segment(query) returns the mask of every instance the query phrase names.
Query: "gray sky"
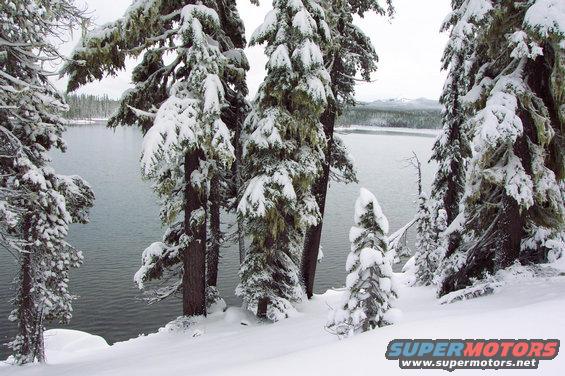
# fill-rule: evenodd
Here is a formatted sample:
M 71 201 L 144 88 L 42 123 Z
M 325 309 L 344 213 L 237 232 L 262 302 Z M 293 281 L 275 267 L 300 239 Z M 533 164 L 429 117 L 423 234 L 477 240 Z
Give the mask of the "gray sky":
M 449 0 L 422 1 L 418 0 L 394 0 L 396 14 L 392 20 L 371 14 L 363 19 L 358 19 L 357 24 L 372 40 L 380 59 L 378 65 L 379 69 L 373 77 L 374 82 L 357 84 L 356 99 L 363 101 L 390 98 L 415 98 L 422 97 L 438 99 L 442 88 L 445 75 L 440 69 L 440 60 L 447 36 L 439 33 L 441 23 L 449 11 Z M 100 25 L 120 17 L 133 0 L 79 0 L 87 5 L 96 24 Z M 101 81 L 84 86 L 77 92 L 93 94 L 106 94 L 117 99 L 129 85 L 130 70 L 135 64 L 131 60 L 128 64 L 128 71 L 122 72 L 116 77 L 108 77 Z M 238 6 L 246 27 L 246 32 L 248 37 L 262 21 L 266 13 L 271 7 L 271 0 L 261 0 L 261 6 L 257 7 L 250 4 L 249 0 L 237 0 Z M 265 74 L 264 66 L 266 62 L 262 47 L 253 47 L 246 50 L 251 67 L 248 76 L 249 91 L 254 95 Z M 75 39 L 61 46 L 64 53 L 69 55 L 78 40 L 75 32 Z M 67 81 L 63 79 L 56 82 L 57 88 L 64 89 Z

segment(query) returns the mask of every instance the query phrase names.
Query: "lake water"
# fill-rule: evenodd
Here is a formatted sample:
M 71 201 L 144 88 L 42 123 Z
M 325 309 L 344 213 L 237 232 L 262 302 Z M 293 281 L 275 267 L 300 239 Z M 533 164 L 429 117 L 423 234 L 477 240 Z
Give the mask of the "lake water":
M 135 128 L 106 129 L 102 124 L 71 127 L 66 134 L 68 153 L 53 155 L 53 163 L 59 173 L 82 175 L 94 188 L 96 199 L 89 225 L 73 225 L 68 240 L 85 254 L 84 266 L 72 273 L 71 290 L 80 297 L 74 304 L 74 316 L 69 327 L 103 336 L 111 343 L 154 331 L 182 313 L 181 301 L 173 298 L 150 306 L 140 299 L 141 295 L 133 282 L 133 276 L 140 265 L 140 254 L 146 246 L 161 239 L 163 231 L 158 216 L 158 206 L 148 183 L 140 179 L 139 157 L 142 138 L 140 131 Z M 322 242 L 324 258 L 317 268 L 316 292 L 324 292 L 327 288 L 343 286 L 345 277 L 345 261 L 349 251 L 348 232 L 352 223 L 354 202 L 362 185 L 377 195 L 393 231 L 410 221 L 415 212 L 416 186 L 414 169 L 407 167 L 405 159 L 415 152 L 424 163 L 423 172 L 424 183 L 427 188 L 432 180 L 433 168 L 425 163 L 429 158 L 434 140 L 434 135 L 413 133 L 367 132 L 360 131 L 341 135 L 355 160 L 360 184 L 343 185 L 334 183 L 330 186 Z M 4 342 L 14 334 L 16 328 L 7 319 L 11 306 L 9 301 L 14 293 L 10 283 L 17 274 L 17 263 L 7 252 L 0 252 L 0 341 Z M 237 282 L 238 256 L 236 246 L 226 245 L 222 250 L 220 266 L 220 291 L 229 304 L 240 304 L 233 292 Z M 2 347 L 0 359 L 5 358 L 7 352 Z

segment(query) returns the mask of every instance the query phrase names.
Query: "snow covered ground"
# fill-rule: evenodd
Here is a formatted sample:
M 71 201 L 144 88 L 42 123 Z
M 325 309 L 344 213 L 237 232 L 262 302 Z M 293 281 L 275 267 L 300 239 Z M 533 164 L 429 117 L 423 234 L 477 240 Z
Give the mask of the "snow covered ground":
M 323 330 L 330 306 L 338 306 L 342 291 L 329 291 L 301 305 L 295 316 L 274 324 L 257 323 L 254 317 L 238 308 L 230 308 L 224 313 L 218 313 L 182 332 L 163 329 L 157 333 L 108 346 L 102 338 L 75 331 L 48 331 L 46 335 L 48 365 L 6 366 L 0 367 L 0 375 L 31 376 L 152 375 L 260 375 L 264 376 L 279 375 L 439 375 L 448 373 L 437 370 L 400 370 L 397 361 L 386 360 L 384 356 L 388 342 L 396 338 L 565 338 L 565 275 L 555 277 L 517 278 L 500 287 L 496 294 L 441 306 L 435 298 L 433 287 L 408 287 L 403 284 L 404 275 L 396 275 L 401 286 L 398 307 L 404 312 L 400 323 L 342 340 Z M 562 375 L 565 368 L 565 354 L 560 354 L 553 360 L 540 362 L 539 370 L 456 370 L 454 375 Z

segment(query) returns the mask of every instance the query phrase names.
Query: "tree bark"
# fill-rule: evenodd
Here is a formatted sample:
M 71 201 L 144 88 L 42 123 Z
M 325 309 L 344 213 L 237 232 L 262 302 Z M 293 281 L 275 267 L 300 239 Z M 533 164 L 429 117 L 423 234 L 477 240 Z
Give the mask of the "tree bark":
M 333 145 L 333 139 L 335 123 L 337 116 L 337 110 L 334 104 L 330 103 L 324 112 L 321 117 L 321 123 L 323 124 L 327 142 L 325 154 L 325 160 L 322 173 L 313 185 L 313 193 L 319 208 L 321 218 L 318 224 L 309 228 L 306 233 L 304 249 L 302 254 L 301 271 L 302 280 L 305 288 L 307 296 L 309 299 L 313 296 L 315 276 L 319 253 L 325 208 L 326 199 L 331 167 L 331 156 Z
M 183 313 L 185 316 L 202 315 L 206 315 L 205 293 L 206 277 L 205 255 L 206 233 L 206 216 L 196 223 L 191 221 L 191 216 L 195 211 L 204 209 L 206 202 L 202 193 L 191 184 L 191 175 L 199 168 L 200 160 L 204 158 L 201 151 L 197 150 L 186 153 L 184 165 L 185 177 L 185 184 L 184 203 L 185 207 L 184 228 L 185 233 L 190 239 L 189 244 L 184 251 L 182 287 L 183 293 Z
M 499 235 L 495 245 L 494 260 L 494 272 L 511 266 L 518 258 L 520 254 L 520 246 L 523 233 L 524 222 L 519 206 L 515 200 L 504 193 L 502 201 L 501 218 L 498 223 L 498 228 Z
M 30 363 L 34 361 L 36 351 L 34 340 L 36 337 L 34 332 L 35 326 L 33 300 L 31 291 L 32 289 L 32 260 L 31 251 L 23 254 L 21 264 L 21 281 L 19 301 L 19 333 L 22 343 L 20 349 L 20 355 L 23 363 Z
M 242 185 L 242 173 L 241 169 L 242 163 L 242 155 L 241 132 L 242 122 L 239 122 L 236 128 L 235 136 L 235 179 L 236 197 L 240 198 L 239 197 L 240 192 Z M 238 215 L 236 206 L 237 228 L 238 247 L 239 253 L 239 259 L 240 265 L 243 264 L 245 257 L 246 253 L 245 249 L 244 226 L 242 218 Z
M 265 319 L 267 318 L 267 311 L 269 303 L 269 299 L 267 298 L 261 298 L 258 303 L 257 313 L 257 317 Z
M 220 225 L 220 182 L 219 177 L 216 173 L 211 179 L 209 200 L 210 210 L 210 246 L 206 253 L 207 257 L 207 286 L 217 286 L 218 274 L 218 269 L 220 253 L 221 234 Z

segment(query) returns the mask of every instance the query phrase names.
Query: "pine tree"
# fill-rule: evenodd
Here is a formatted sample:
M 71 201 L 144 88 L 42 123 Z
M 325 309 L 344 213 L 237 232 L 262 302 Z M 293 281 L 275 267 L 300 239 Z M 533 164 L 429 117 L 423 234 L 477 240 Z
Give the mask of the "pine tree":
M 451 224 L 459 214 L 459 206 L 463 193 L 466 168 L 466 164 L 471 155 L 470 137 L 465 121 L 468 111 L 462 98 L 468 90 L 468 59 L 471 51 L 474 26 L 473 24 L 474 16 L 465 12 L 468 1 L 460 0 L 452 0 L 452 11 L 442 26 L 442 31 L 451 31 L 442 59 L 442 67 L 448 74 L 440 101 L 445 108 L 442 115 L 443 131 L 434 144 L 431 160 L 439 164 L 432 186 L 432 216 L 436 217 L 434 223 L 443 221 L 437 215 L 445 212 L 447 224 Z M 449 258 L 457 246 L 460 239 L 458 232 L 453 232 L 448 237 L 440 233 L 444 230 L 431 226 L 432 233 L 424 236 L 439 238 L 435 246 L 439 248 L 438 252 L 442 258 Z
M 303 244 L 305 229 L 319 221 L 319 210 L 311 190 L 314 181 L 320 173 L 325 144 L 324 134 L 319 119 L 328 101 L 332 99 L 328 73 L 325 69 L 320 44 L 330 41 L 330 31 L 324 19 L 324 12 L 316 0 L 295 1 L 275 0 L 271 11 L 267 15 L 264 22 L 254 33 L 250 41 L 252 45 L 266 42 L 266 53 L 269 58 L 266 77 L 259 89 L 253 108 L 244 125 L 244 190 L 238 208 L 239 213 L 246 222 L 246 229 L 252 241 L 240 272 L 241 281 L 235 293 L 242 297 L 247 308 L 260 316 L 275 321 L 285 317 L 292 308 L 292 303 L 301 299 L 303 294 L 300 284 L 298 264 Z
M 59 113 L 68 109 L 63 98 L 48 81 L 49 72 L 43 69 L 44 62 L 55 62 L 62 59 L 52 41 L 66 31 L 62 25 L 78 25 L 87 21 L 79 10 L 68 0 L 52 1 L 36 0 L 32 2 L 16 0 L 0 4 L 0 88 L 0 199 L 0 245 L 19 260 L 20 268 L 16 281 L 16 294 L 10 320 L 17 322 L 18 334 L 9 345 L 13 352 L 15 363 L 22 364 L 45 360 L 43 334 L 46 323 L 56 321 L 67 324 L 72 314 L 72 302 L 75 298 L 69 290 L 69 271 L 82 263 L 82 254 L 66 241 L 70 223 L 87 223 L 87 212 L 93 203 L 94 195 L 87 183 L 78 176 L 58 175 L 49 164 L 48 152 L 53 149 L 66 150 L 62 136 L 66 123 Z
M 347 183 L 357 181 L 355 171 L 347 150 L 338 136 L 333 134 L 336 120 L 346 107 L 354 104 L 355 77 L 360 74 L 363 80 L 369 81 L 371 75 L 376 69 L 377 55 L 370 40 L 353 22 L 354 13 L 361 17 L 371 10 L 381 16 L 388 12 L 389 17 L 393 12 L 391 0 L 387 0 L 388 10 L 382 7 L 377 0 L 328 0 L 323 2 L 326 11 L 331 37 L 331 43 L 325 44 L 323 50 L 324 60 L 329 67 L 330 85 L 334 100 L 330 100 L 320 120 L 322 124 L 327 144 L 325 152 L 322 174 L 317 178 L 313 186 L 313 193 L 320 210 L 321 220 L 308 229 L 301 262 L 301 276 L 309 299 L 313 295 L 314 281 L 320 245 L 323 221 L 328 185 L 331 177 Z
M 446 229 L 446 215 L 444 210 L 439 209 L 438 213 L 432 213 L 430 207 L 430 201 L 425 193 L 421 193 L 418 199 L 418 205 L 419 209 L 416 218 L 416 250 L 414 263 L 415 263 L 415 279 L 416 284 L 425 286 L 434 283 L 434 277 L 438 267 L 440 259 L 439 242 L 439 234 Z
M 220 189 L 219 179 L 227 174 L 237 151 L 233 148 L 231 131 L 238 132 L 244 117 L 247 105 L 244 98 L 246 94 L 245 75 L 248 65 L 241 47 L 244 47 L 243 25 L 232 2 L 224 1 L 151 1 L 135 1 L 122 18 L 86 36 L 65 70 L 70 74 L 69 89 L 73 90 L 80 85 L 123 68 L 126 56 L 144 56 L 131 75 L 135 87 L 124 94 L 118 112 L 109 121 L 110 126 L 125 125 L 139 125 L 145 132 L 142 162 L 144 175 L 153 181 L 153 187 L 161 199 L 161 220 L 169 226 L 162 241 L 154 243 L 142 253 L 142 266 L 133 278 L 141 289 L 148 280 L 164 279 L 163 285 L 156 288 L 151 300 L 160 300 L 175 294 L 183 294 L 183 314 L 188 315 L 206 314 L 206 272 L 207 218 L 209 214 L 213 244 L 212 252 L 218 251 Z M 213 272 L 213 265 L 209 265 L 208 273 Z M 208 281 L 216 279 L 210 275 Z
M 472 88 L 465 96 L 465 100 L 472 105 L 474 114 L 469 123 L 473 133 L 473 152 L 466 180 L 463 202 L 462 241 L 452 257 L 457 260 L 445 275 L 440 290 L 440 295 L 469 286 L 473 280 L 505 268 L 518 261 L 525 263 L 545 262 L 558 257 L 562 247 L 556 246 L 563 233 L 565 218 L 564 198 L 560 186 L 564 179 L 563 136 L 564 73 L 563 46 L 565 31 L 558 18 L 563 16 L 562 8 L 555 2 L 543 0 L 531 1 L 514 1 L 484 2 L 483 12 L 475 17 L 474 22 L 478 27 L 474 36 L 471 66 L 478 67 L 471 71 Z M 476 5 L 466 3 L 462 13 L 468 13 L 478 9 Z
M 393 323 L 391 317 L 387 313 L 397 295 L 392 279 L 391 255 L 387 250 L 388 221 L 384 215 L 374 195 L 366 189 L 361 188 L 360 195 L 355 204 L 354 226 L 350 230 L 349 239 L 351 243 L 351 251 L 347 259 L 346 270 L 348 274 L 346 280 L 346 289 L 343 306 L 339 309 L 333 311 L 327 325 L 328 329 L 341 336 L 348 336 Z

